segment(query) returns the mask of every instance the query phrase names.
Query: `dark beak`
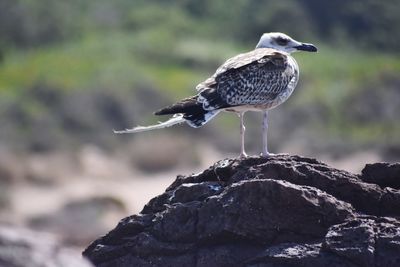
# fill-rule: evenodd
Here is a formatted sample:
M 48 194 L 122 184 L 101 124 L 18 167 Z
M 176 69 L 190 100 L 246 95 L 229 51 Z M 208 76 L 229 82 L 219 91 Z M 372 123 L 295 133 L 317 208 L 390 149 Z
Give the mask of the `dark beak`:
M 313 46 L 315 45 L 304 43 L 303 43 L 299 46 L 294 47 L 298 50 L 306 51 L 311 52 L 317 52 L 317 47 Z

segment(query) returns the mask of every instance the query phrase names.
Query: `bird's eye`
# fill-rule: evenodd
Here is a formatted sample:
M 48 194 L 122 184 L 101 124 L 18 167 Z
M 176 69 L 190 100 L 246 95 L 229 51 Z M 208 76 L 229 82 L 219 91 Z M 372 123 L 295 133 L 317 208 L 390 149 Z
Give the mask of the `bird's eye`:
M 283 46 L 287 45 L 289 41 L 288 39 L 282 37 L 278 37 L 277 39 L 276 37 L 276 41 L 278 45 Z

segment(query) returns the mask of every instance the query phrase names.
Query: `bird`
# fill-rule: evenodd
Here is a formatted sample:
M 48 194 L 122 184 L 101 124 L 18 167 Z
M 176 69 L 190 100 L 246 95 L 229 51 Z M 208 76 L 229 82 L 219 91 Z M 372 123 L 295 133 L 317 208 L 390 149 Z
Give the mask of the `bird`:
M 127 129 L 114 132 L 119 134 L 140 132 L 164 128 L 183 123 L 195 128 L 201 127 L 222 111 L 233 112 L 239 116 L 240 122 L 240 128 L 241 146 L 240 157 L 247 157 L 245 150 L 245 137 L 244 114 L 248 111 L 258 111 L 263 113 L 262 132 L 262 156 L 269 157 L 275 154 L 269 152 L 267 139 L 268 125 L 268 111 L 285 102 L 293 92 L 299 80 L 299 68 L 295 59 L 290 54 L 294 52 L 299 51 L 317 52 L 317 47 L 312 44 L 297 41 L 286 34 L 278 32 L 263 33 L 254 50 L 234 56 L 221 65 L 212 76 L 196 86 L 197 94 L 181 100 L 154 113 L 156 115 L 172 115 L 169 120 L 150 126 L 138 126 L 131 129 Z

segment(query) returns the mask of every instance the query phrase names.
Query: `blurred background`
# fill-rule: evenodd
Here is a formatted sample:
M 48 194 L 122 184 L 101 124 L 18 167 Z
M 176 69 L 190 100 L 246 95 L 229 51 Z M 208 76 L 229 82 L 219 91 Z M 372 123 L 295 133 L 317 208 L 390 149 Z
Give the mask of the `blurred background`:
M 90 241 L 114 227 L 120 218 L 139 212 L 148 200 L 165 189 L 178 175 L 198 172 L 220 159 L 237 156 L 239 152 L 239 120 L 234 114 L 222 114 L 200 129 L 181 126 L 137 135 L 114 135 L 111 130 L 154 123 L 165 118 L 153 117 L 152 112 L 181 98 L 195 94 L 195 86 L 213 73 L 227 58 L 254 48 L 262 32 L 281 31 L 300 41 L 314 43 L 319 49 L 319 54 L 299 53 L 294 55 L 301 69 L 300 82 L 292 97 L 284 104 L 270 112 L 270 151 L 316 157 L 337 167 L 357 172 L 368 162 L 383 161 L 398 161 L 400 154 L 400 8 L 398 0 L 341 0 L 329 2 L 316 0 L 205 0 L 201 1 L 179 0 L 100 0 L 94 1 L 72 0 L 0 0 L 0 224 L 16 225 L 57 234 L 65 245 L 83 247 Z M 261 146 L 261 114 L 246 113 L 246 144 L 249 154 L 259 154 Z

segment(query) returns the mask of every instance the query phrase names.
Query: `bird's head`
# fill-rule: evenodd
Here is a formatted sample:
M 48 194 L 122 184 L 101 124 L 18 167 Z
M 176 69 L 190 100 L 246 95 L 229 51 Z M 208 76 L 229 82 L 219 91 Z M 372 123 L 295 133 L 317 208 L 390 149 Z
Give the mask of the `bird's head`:
M 299 42 L 293 39 L 287 35 L 283 33 L 275 32 L 270 33 L 265 33 L 261 36 L 260 40 L 255 48 L 270 48 L 289 53 L 300 51 L 317 52 L 317 48 L 311 44 Z

